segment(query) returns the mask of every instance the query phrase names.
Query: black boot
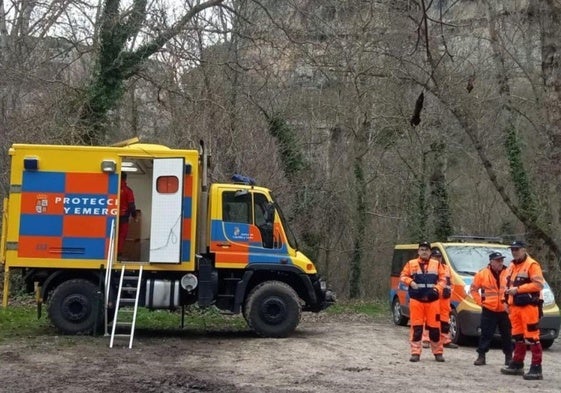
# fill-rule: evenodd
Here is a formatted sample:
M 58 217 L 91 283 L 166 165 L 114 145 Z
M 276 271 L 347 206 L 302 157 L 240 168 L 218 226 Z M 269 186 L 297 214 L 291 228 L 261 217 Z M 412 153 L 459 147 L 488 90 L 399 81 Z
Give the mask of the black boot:
M 528 380 L 541 380 L 543 379 L 542 370 L 542 366 L 540 365 L 531 365 L 531 366 L 528 372 L 523 375 L 523 379 Z
M 508 366 L 512 360 L 512 356 L 510 355 L 505 355 L 505 366 Z
M 524 373 L 524 363 L 520 362 L 511 361 L 507 367 L 500 368 L 502 369 L 499 371 L 503 374 L 510 375 L 523 375 Z
M 484 365 L 486 364 L 486 360 L 485 355 L 481 354 L 479 354 L 477 359 L 475 360 L 473 364 L 477 366 Z

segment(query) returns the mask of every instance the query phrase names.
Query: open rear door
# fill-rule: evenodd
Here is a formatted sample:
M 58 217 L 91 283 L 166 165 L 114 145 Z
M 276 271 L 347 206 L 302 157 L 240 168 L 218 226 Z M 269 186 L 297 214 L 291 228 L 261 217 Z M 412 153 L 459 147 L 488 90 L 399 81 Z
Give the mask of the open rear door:
M 182 236 L 181 232 L 182 204 L 183 176 L 185 167 L 183 158 L 167 158 L 163 159 L 154 159 L 152 186 L 152 202 L 150 238 L 150 246 L 149 263 L 180 263 L 181 247 L 181 242 Z

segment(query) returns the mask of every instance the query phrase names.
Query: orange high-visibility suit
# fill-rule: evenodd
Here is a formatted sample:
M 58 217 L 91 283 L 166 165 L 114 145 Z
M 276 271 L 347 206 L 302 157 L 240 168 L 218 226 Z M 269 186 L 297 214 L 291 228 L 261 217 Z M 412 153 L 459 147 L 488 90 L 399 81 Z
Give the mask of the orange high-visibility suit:
M 470 287 L 470 294 L 476 303 L 482 307 L 480 323 L 481 334 L 479 338 L 479 343 L 477 352 L 480 356 L 484 357 L 489 350 L 491 346 L 495 331 L 498 327 L 502 342 L 502 349 L 506 360 L 510 360 L 512 356 L 511 325 L 506 310 L 504 299 L 507 280 L 507 268 L 503 266 L 501 261 L 501 270 L 494 271 L 492 266 L 490 265 L 482 269 L 476 274 Z
M 400 275 L 400 280 L 409 287 L 410 307 L 410 342 L 412 355 L 420 355 L 422 350 L 422 341 L 423 328 L 425 321 L 429 332 L 431 350 L 434 355 L 441 355 L 443 352 L 443 346 L 440 337 L 440 305 L 439 298 L 446 284 L 445 271 L 442 264 L 434 259 L 424 260 L 419 257 L 406 263 Z M 417 290 L 411 287 L 412 282 L 417 284 Z
M 486 267 L 480 270 L 475 276 L 470 288 L 470 294 L 477 304 L 492 311 L 499 312 L 505 311 L 504 297 L 504 293 L 506 285 L 507 270 L 503 265 L 503 269 L 499 274 L 499 284 L 491 271 L 491 267 Z M 483 295 L 482 297 L 479 291 L 480 289 Z
M 452 294 L 451 275 L 450 268 L 444 261 L 440 261 L 445 271 L 446 284 L 441 294 L 439 302 L 440 306 L 440 338 L 444 346 L 451 345 L 450 330 L 451 294 Z M 429 333 L 425 326 L 422 338 L 423 343 L 429 343 Z
M 449 334 L 450 330 L 451 294 L 452 296 L 451 274 L 449 266 L 443 262 L 441 264 L 445 271 L 445 276 L 446 284 L 441 294 L 440 301 L 440 310 L 441 332 L 441 340 L 443 345 L 449 344 L 451 341 Z
M 512 327 L 512 337 L 515 341 L 515 345 L 512 362 L 517 366 L 523 364 L 526 353 L 526 345 L 525 340 L 529 342 L 532 355 L 532 366 L 541 366 L 542 360 L 542 348 L 540 342 L 540 331 L 538 326 L 541 315 L 541 304 L 540 293 L 544 285 L 544 280 L 541 267 L 538 262 L 526 254 L 525 258 L 521 261 L 514 260 L 509 266 L 507 270 L 507 289 L 516 287 L 517 291 L 515 295 L 507 295 L 505 296 L 509 309 L 509 316 Z

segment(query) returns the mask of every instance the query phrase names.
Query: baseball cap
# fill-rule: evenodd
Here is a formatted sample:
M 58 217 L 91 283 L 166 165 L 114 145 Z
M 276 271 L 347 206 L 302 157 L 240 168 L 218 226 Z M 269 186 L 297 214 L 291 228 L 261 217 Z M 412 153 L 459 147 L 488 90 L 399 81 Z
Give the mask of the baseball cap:
M 526 246 L 525 242 L 520 240 L 516 240 L 511 243 L 510 248 L 526 248 Z
M 489 259 L 490 261 L 493 260 L 501 259 L 501 260 L 505 258 L 505 257 L 502 253 L 498 252 L 494 252 L 489 255 Z
M 427 241 L 423 241 L 419 243 L 418 248 L 425 247 L 430 249 L 431 248 L 431 244 Z
M 431 256 L 441 257 L 442 255 L 442 254 L 439 249 L 435 248 L 436 249 L 432 249 L 431 254 Z

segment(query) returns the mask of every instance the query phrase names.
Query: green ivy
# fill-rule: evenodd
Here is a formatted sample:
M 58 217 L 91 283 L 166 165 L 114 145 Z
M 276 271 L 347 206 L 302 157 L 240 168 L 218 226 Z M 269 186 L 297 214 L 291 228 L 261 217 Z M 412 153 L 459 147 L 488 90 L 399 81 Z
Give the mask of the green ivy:
M 287 124 L 286 120 L 277 113 L 269 118 L 269 130 L 271 135 L 276 138 L 279 146 L 279 150 L 283 167 L 286 175 L 290 182 L 294 182 L 298 173 L 306 167 L 304 156 L 299 146 L 295 130 Z
M 506 128 L 506 134 L 505 147 L 509 163 L 511 176 L 515 189 L 516 194 L 522 211 L 531 221 L 536 222 L 538 216 L 536 198 L 526 170 L 523 162 L 521 143 L 514 126 Z

